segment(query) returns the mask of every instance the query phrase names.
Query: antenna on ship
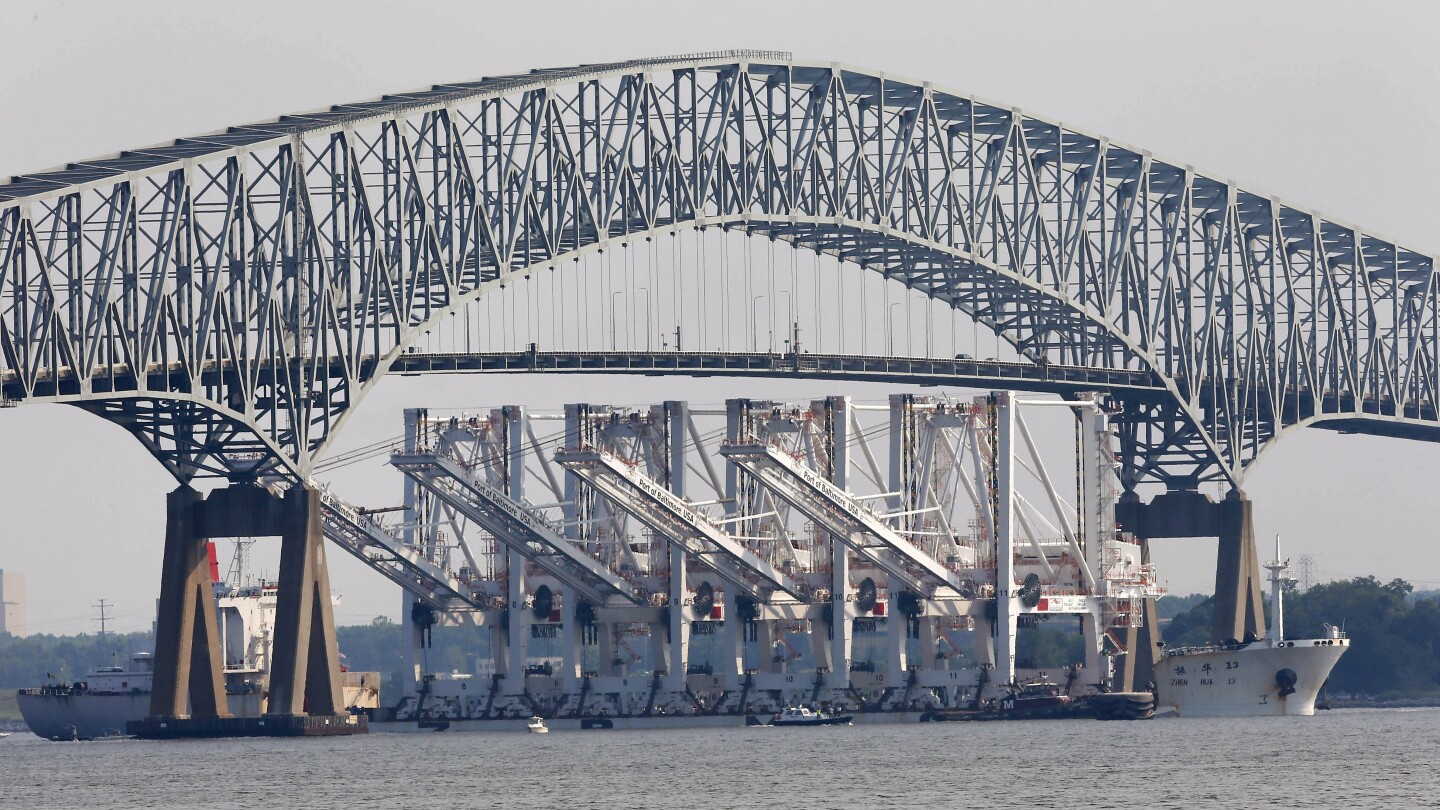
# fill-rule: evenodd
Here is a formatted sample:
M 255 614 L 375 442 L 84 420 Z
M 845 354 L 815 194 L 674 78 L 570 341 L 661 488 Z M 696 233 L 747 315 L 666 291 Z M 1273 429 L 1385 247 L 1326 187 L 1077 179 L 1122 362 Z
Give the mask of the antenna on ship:
M 1278 642 L 1283 640 L 1283 586 L 1287 580 L 1280 575 L 1289 567 L 1289 561 L 1280 559 L 1280 537 L 1278 532 L 1275 538 L 1275 557 L 1272 561 L 1265 563 L 1263 567 L 1271 572 L 1270 580 L 1273 611 L 1273 619 L 1272 626 L 1267 636 L 1271 641 Z
M 250 548 L 256 542 L 252 536 L 248 538 L 233 538 L 233 544 L 234 548 L 225 579 L 228 585 L 233 588 L 243 588 L 249 583 L 246 581 Z

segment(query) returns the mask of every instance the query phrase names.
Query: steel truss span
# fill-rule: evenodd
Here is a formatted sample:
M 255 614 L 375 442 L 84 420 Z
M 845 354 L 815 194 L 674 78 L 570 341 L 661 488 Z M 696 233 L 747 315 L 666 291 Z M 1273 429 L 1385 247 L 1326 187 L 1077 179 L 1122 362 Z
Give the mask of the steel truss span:
M 1118 391 L 1128 486 L 1147 479 L 1182 489 L 1213 478 L 1235 480 L 1286 428 L 1313 424 L 1432 440 L 1440 436 L 1437 297 L 1433 258 L 1275 199 L 1093 135 L 970 96 L 835 63 L 806 63 L 776 52 L 730 51 L 498 76 L 286 117 L 11 179 L 0 187 L 0 375 L 6 400 L 71 402 L 127 427 L 182 481 L 202 475 L 245 479 L 265 471 L 304 478 L 345 414 L 431 324 L 510 279 L 611 243 L 693 227 L 723 226 L 840 258 L 957 308 L 999 333 L 1033 364 L 1137 372 L 1159 387 L 1140 396 Z

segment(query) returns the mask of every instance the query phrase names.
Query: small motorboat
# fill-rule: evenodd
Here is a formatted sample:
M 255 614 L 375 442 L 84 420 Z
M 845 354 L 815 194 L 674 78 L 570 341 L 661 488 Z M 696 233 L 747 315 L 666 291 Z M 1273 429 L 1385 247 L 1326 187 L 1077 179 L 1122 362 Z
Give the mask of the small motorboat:
M 818 712 L 802 706 L 786 708 L 779 714 L 772 718 L 770 725 L 775 726 L 811 726 L 834 725 L 850 725 L 854 715 L 837 715 L 822 711 Z
M 544 721 L 540 716 L 532 716 L 527 725 L 527 730 L 532 733 L 548 733 L 549 730 Z
M 0 739 L 4 739 L 10 737 L 11 735 L 10 733 L 6 732 L 0 732 Z

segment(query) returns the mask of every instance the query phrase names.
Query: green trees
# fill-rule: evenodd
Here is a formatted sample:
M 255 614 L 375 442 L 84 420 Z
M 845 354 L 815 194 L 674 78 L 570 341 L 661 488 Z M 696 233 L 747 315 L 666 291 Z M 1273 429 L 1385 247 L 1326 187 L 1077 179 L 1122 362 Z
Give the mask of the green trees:
M 1213 614 L 1213 597 L 1205 596 L 1191 607 L 1173 615 L 1168 622 L 1162 624 L 1162 636 L 1167 646 L 1172 648 L 1203 645 L 1210 640 L 1210 631 Z M 1172 598 L 1161 599 L 1162 605 Z
M 387 617 L 378 617 L 369 624 L 337 627 L 338 648 L 346 657 L 345 663 L 351 670 L 380 672 L 387 681 L 403 668 L 402 646 L 409 643 L 408 624 L 394 622 Z M 487 654 L 489 647 L 488 629 L 474 627 L 436 626 L 430 634 L 431 645 L 421 650 L 422 670 L 428 672 L 473 671 L 476 655 Z
M 1017 667 L 1058 670 L 1076 663 L 1083 664 L 1085 659 L 1084 641 L 1078 630 L 1078 624 L 1074 621 L 1056 620 L 1037 627 L 1020 628 L 1017 632 L 1016 649 Z
M 148 633 L 112 634 L 101 637 L 94 635 L 63 636 L 35 635 L 20 638 L 0 633 L 0 688 L 21 688 L 61 682 L 72 683 L 83 679 L 86 673 L 103 666 L 130 666 L 129 655 L 134 652 L 151 651 L 152 643 Z
M 1322 632 L 1324 623 L 1342 625 L 1351 638 L 1351 650 L 1342 657 L 1331 675 L 1330 688 L 1337 692 L 1381 696 L 1416 696 L 1440 692 L 1440 606 L 1433 600 L 1422 600 L 1410 605 L 1406 597 L 1414 588 L 1400 578 L 1384 584 L 1373 577 L 1364 577 L 1318 585 L 1302 594 L 1285 599 L 1286 637 L 1314 636 Z

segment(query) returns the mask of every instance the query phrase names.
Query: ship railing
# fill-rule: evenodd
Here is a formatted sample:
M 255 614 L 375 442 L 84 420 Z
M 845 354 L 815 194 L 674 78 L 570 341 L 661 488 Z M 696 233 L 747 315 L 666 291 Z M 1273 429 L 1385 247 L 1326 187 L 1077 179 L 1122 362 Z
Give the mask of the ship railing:
M 1224 652 L 1241 650 L 1249 646 L 1249 642 L 1233 642 L 1170 648 L 1164 650 L 1165 657 L 1215 652 Z
M 26 688 L 17 690 L 19 694 L 30 696 L 42 696 L 51 695 L 64 696 L 75 694 L 77 690 L 71 685 L 67 684 L 50 686 Z

